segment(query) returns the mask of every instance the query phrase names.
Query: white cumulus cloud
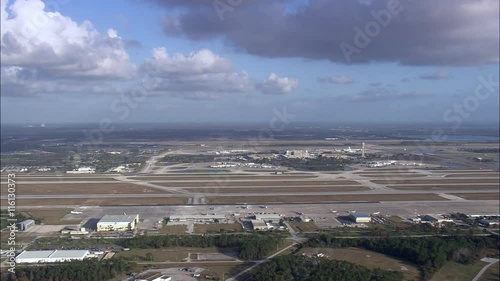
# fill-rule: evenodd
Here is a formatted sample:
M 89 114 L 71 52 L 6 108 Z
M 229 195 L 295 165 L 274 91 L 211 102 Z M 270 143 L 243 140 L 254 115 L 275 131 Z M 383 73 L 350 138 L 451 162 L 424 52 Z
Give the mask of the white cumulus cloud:
M 296 79 L 288 77 L 280 77 L 274 73 L 271 73 L 263 82 L 258 84 L 257 87 L 262 93 L 267 94 L 284 94 L 289 93 L 298 88 L 300 82 Z
M 220 97 L 220 94 L 229 93 L 247 92 L 253 89 L 253 84 L 245 71 L 240 72 L 234 71 L 233 65 L 229 59 L 221 57 L 210 50 L 206 49 L 202 49 L 196 52 L 192 52 L 186 55 L 177 53 L 170 56 L 165 48 L 162 47 L 153 49 L 151 57 L 146 59 L 144 63 L 141 67 L 142 71 L 158 79 L 152 90 L 154 94 L 161 94 L 180 95 L 187 98 L 192 98 L 199 99 Z
M 1 10 L 1 66 L 8 69 L 2 69 L 2 74 L 10 73 L 10 75 L 2 78 L 2 85 L 7 84 L 15 90 L 16 83 L 22 82 L 26 77 L 19 74 L 30 73 L 29 79 L 23 82 L 32 84 L 26 86 L 35 93 L 39 84 L 58 84 L 65 83 L 75 88 L 76 92 L 79 85 L 75 81 L 83 82 L 90 80 L 98 81 L 109 80 L 128 80 L 134 78 L 136 73 L 136 67 L 130 60 L 128 54 L 124 48 L 124 42 L 118 35 L 117 30 L 109 29 L 104 33 L 100 33 L 87 21 L 78 23 L 58 12 L 45 11 L 45 3 L 39 0 L 17 0 L 13 2 L 2 1 Z M 53 85 L 40 91 L 60 88 L 60 85 Z
M 317 81 L 323 83 L 344 84 L 351 84 L 353 83 L 353 79 L 351 77 L 344 75 L 335 75 L 337 76 L 319 77 L 318 76 Z

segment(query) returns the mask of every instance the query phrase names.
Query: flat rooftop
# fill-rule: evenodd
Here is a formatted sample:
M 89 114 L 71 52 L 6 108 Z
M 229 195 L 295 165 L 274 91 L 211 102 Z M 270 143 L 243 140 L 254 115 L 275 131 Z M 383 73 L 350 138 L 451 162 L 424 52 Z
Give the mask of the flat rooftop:
M 364 213 L 351 213 L 350 215 L 353 217 L 357 218 L 370 217 L 372 217 L 368 214 Z
M 43 250 L 41 251 L 24 251 L 17 256 L 16 258 L 33 259 L 56 258 L 82 258 L 89 254 L 89 250 Z
M 99 221 L 99 223 L 106 223 L 123 222 L 132 223 L 138 216 L 138 214 L 134 214 L 132 215 L 104 215 Z

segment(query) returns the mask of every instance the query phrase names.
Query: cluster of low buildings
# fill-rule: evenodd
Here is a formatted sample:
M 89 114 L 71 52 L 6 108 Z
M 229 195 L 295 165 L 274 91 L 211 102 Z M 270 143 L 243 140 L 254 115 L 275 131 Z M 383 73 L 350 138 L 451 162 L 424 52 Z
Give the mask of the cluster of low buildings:
M 250 220 L 250 223 L 253 231 L 265 231 L 280 228 L 280 223 L 283 217 L 279 214 L 273 213 L 257 213 L 252 216 Z
M 66 173 L 71 174 L 91 174 L 96 172 L 95 168 L 91 167 L 80 167 L 74 170 L 66 171 Z
M 391 160 L 388 160 L 384 161 L 375 161 L 369 162 L 365 165 L 371 168 L 384 167 L 393 165 L 406 166 L 422 166 L 425 164 L 409 161 L 401 161 Z
M 191 215 L 172 215 L 169 217 L 169 221 L 176 222 L 184 222 L 203 223 L 208 223 L 221 222 L 226 220 L 226 216 L 224 215 L 219 215 L 215 213 L 211 213 L 213 214 Z

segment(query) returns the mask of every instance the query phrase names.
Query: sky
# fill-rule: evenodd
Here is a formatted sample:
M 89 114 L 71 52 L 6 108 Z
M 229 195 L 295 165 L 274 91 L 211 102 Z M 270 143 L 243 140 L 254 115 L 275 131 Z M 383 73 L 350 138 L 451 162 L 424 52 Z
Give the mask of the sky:
M 28 124 L 51 123 L 121 123 L 144 122 L 173 123 L 218 123 L 265 122 L 285 116 L 297 122 L 348 123 L 441 123 L 456 127 L 470 123 L 499 123 L 499 0 L 458 0 L 454 1 L 416 0 L 183 0 L 111 0 L 107 1 L 87 0 L 1 0 L 1 122 Z

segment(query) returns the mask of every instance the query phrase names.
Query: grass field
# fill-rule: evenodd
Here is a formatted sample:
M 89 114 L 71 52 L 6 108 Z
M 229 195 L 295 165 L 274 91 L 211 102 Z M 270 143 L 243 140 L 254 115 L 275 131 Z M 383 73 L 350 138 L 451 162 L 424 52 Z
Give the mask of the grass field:
M 318 177 L 313 175 L 306 175 L 302 174 L 296 175 L 272 175 L 268 176 L 252 175 L 243 175 L 239 176 L 231 175 L 225 175 L 216 174 L 209 176 L 182 176 L 178 175 L 168 176 L 145 176 L 130 177 L 128 178 L 133 179 L 151 181 L 169 180 L 176 181 L 202 180 L 208 180 L 206 181 L 215 180 L 263 180 L 274 179 L 278 180 L 283 179 L 309 179 Z
M 500 193 L 496 192 L 494 193 L 457 193 L 451 194 L 455 196 L 456 196 L 469 200 L 500 200 Z
M 253 265 L 253 263 L 249 262 L 245 262 L 247 263 L 236 265 L 210 265 L 212 266 L 201 265 L 200 263 L 199 267 L 202 267 L 207 269 L 202 272 L 202 275 L 199 280 L 210 280 L 208 279 L 204 279 L 205 275 L 212 275 L 216 277 L 220 280 L 224 280 L 230 276 L 236 275 L 236 274 Z
M 315 232 L 319 230 L 319 229 L 314 222 L 289 222 L 290 226 L 296 231 L 301 232 Z
M 430 281 L 471 281 L 474 277 L 487 263 L 480 261 L 470 265 L 466 265 L 454 262 L 449 262 L 444 265 L 441 269 L 434 274 Z
M 486 179 L 434 179 L 430 180 L 426 179 L 416 180 L 393 180 L 389 179 L 385 180 L 371 180 L 372 182 L 380 184 L 412 184 L 416 185 L 421 184 L 437 184 L 435 185 L 444 184 L 464 184 L 469 183 L 474 185 L 484 183 L 494 183 L 499 184 L 499 178 L 488 178 Z
M 16 183 L 21 184 L 24 182 L 42 181 L 53 182 L 75 181 L 116 181 L 116 180 L 110 177 L 70 177 L 66 176 L 56 177 L 41 176 L 35 177 L 18 176 L 14 179 Z M 6 178 L 1 177 L 1 181 L 2 185 L 7 183 L 7 178 Z
M 52 224 L 56 225 L 63 224 L 71 224 L 73 221 L 61 221 L 60 219 L 70 212 L 73 209 L 63 209 L 59 208 L 55 209 L 47 209 L 19 209 L 20 212 L 29 217 L 40 219 L 43 224 Z M 81 221 L 76 221 L 74 222 L 78 223 Z
M 230 231 L 231 232 L 242 232 L 243 230 L 242 226 L 238 223 L 234 223 L 230 224 L 195 224 L 194 227 L 194 232 L 197 233 L 218 233 L 222 231 L 220 230 L 224 230 L 222 232 Z
M 307 180 L 285 181 L 242 181 L 220 180 L 221 181 L 193 182 L 160 182 L 155 184 L 168 187 L 170 186 L 177 187 L 200 187 L 235 186 L 327 186 L 336 185 L 359 185 L 359 183 L 352 181 L 345 180 L 331 181 L 311 181 Z
M 165 225 L 167 226 L 163 226 L 160 230 L 160 234 L 185 234 L 187 230 L 187 226 L 185 225 Z
M 465 177 L 473 177 L 484 178 L 488 178 L 492 177 L 494 178 L 498 178 L 499 174 L 495 172 L 491 173 L 473 173 L 475 174 L 470 173 L 456 174 L 458 173 L 453 174 L 449 174 L 445 175 L 446 178 L 450 178 Z
M 416 266 L 412 264 L 375 252 L 357 248 L 342 248 L 338 249 L 328 248 L 304 248 L 297 253 L 300 254 L 305 253 L 309 255 L 314 255 L 321 253 L 328 255 L 330 259 L 343 260 L 365 266 L 369 268 L 381 268 L 385 270 L 390 270 L 402 272 L 408 280 L 420 280 L 420 273 Z
M 96 198 L 89 199 L 83 198 L 72 198 L 64 199 L 66 198 L 48 199 L 16 199 L 16 206 L 20 208 L 24 207 L 27 208 L 35 206 L 48 206 L 61 205 L 65 206 L 70 205 L 83 205 L 87 206 L 106 205 L 143 205 L 174 204 L 176 205 L 187 204 L 188 199 L 185 197 L 158 197 L 154 198 L 104 198 L 100 199 Z M 7 206 L 7 200 L 0 200 L 2 206 Z
M 16 184 L 16 195 L 26 195 L 69 194 L 123 194 L 146 193 L 169 193 L 164 191 L 148 187 L 127 183 L 80 183 L 76 184 L 72 183 L 59 183 L 55 184 L 28 184 L 24 185 L 20 184 Z M 2 195 L 7 193 L 7 185 L 1 185 Z
M 480 281 L 496 281 L 500 280 L 500 262 L 496 262 L 498 263 L 494 264 L 487 269 L 484 273 L 479 280 Z
M 273 187 L 267 187 L 245 188 L 219 188 L 215 187 L 199 188 L 183 188 L 185 190 L 196 193 L 264 193 L 262 192 L 271 193 L 304 192 L 336 192 L 351 191 L 368 190 L 368 188 L 363 186 L 339 186 L 317 187 L 283 187 L 279 188 Z
M 276 202 L 288 203 L 297 202 L 350 202 L 348 201 L 358 202 L 399 201 L 441 201 L 448 200 L 435 194 L 371 194 L 369 195 L 329 195 L 315 196 L 311 195 L 295 196 L 249 196 L 239 197 L 231 196 L 207 197 L 207 202 L 214 204 L 234 204 L 253 203 Z
M 424 174 L 410 173 L 403 172 L 401 173 L 371 173 L 369 174 L 365 173 L 361 174 L 363 173 L 357 174 L 364 177 L 373 178 L 386 178 L 390 179 L 395 178 L 415 178 L 424 177 L 428 176 Z
M 214 248 L 197 248 L 175 247 L 170 248 L 148 249 L 132 249 L 128 251 L 121 251 L 116 254 L 117 257 L 129 257 L 134 258 L 138 261 L 150 261 L 147 254 L 151 253 L 153 257 L 153 262 L 182 262 L 187 258 L 189 254 L 204 253 L 217 253 L 221 252 L 220 249 Z M 228 250 L 227 252 L 234 252 L 234 250 Z
M 497 172 L 493 170 L 474 170 L 470 169 L 472 170 L 434 170 L 429 172 L 434 173 L 444 173 L 448 174 L 459 173 L 486 173 Z
M 494 190 L 498 190 L 498 185 L 493 184 L 489 185 L 472 185 L 468 184 L 466 185 L 388 185 L 388 187 L 401 190 L 430 190 L 428 191 L 435 190 L 467 190 L 482 189 L 486 190 L 490 189 Z

